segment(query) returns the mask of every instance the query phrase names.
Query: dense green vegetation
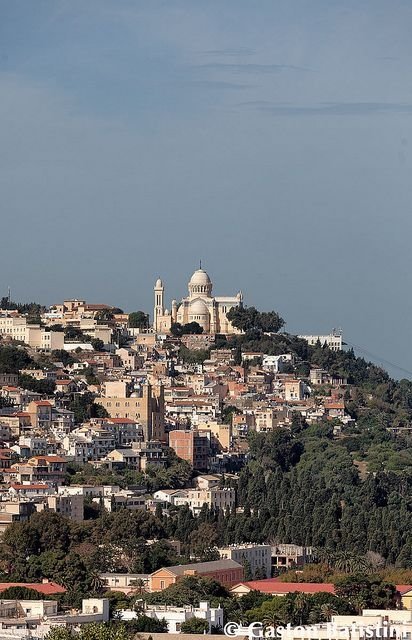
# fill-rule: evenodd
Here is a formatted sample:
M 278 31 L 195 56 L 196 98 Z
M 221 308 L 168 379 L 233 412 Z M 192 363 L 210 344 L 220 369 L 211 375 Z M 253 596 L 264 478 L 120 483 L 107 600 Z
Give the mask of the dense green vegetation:
M 187 348 L 182 344 L 179 349 L 178 354 L 178 358 L 183 362 L 187 364 L 201 364 L 210 357 L 210 349 L 194 349 L 192 350 Z
M 93 623 L 91 624 L 83 625 L 78 632 L 71 628 L 55 627 L 46 635 L 45 640 L 130 640 L 135 636 L 135 632 L 133 628 L 128 629 L 127 624 L 117 624 Z
M 149 315 L 142 311 L 137 311 L 135 312 L 131 312 L 128 317 L 128 323 L 130 328 L 136 328 L 145 329 L 149 327 Z
M 2 345 L 0 348 L 0 373 L 18 373 L 22 369 L 28 368 L 34 364 L 34 361 L 23 347 L 19 347 L 8 345 Z
M 54 381 L 50 379 L 45 378 L 40 380 L 35 379 L 34 377 L 26 374 L 21 374 L 19 377 L 19 386 L 25 389 L 44 395 L 53 395 L 56 385 Z
M 171 328 L 171 334 L 176 337 L 179 337 L 185 335 L 198 335 L 203 333 L 203 329 L 198 323 L 194 321 L 194 322 L 187 323 L 183 325 L 179 323 L 172 323 Z
M 90 484 L 95 486 L 104 485 L 120 486 L 124 488 L 130 485 L 139 486 L 145 488 L 147 492 L 152 492 L 165 487 L 178 489 L 187 486 L 191 479 L 193 474 L 192 468 L 188 462 L 177 457 L 173 449 L 167 448 L 165 452 L 165 468 L 161 467 L 149 465 L 145 473 L 128 469 L 120 470 L 118 472 L 107 470 L 103 468 L 97 469 L 90 464 L 81 465 L 69 462 L 67 482 L 70 484 Z
M 102 418 L 109 417 L 107 410 L 101 405 L 94 402 L 95 396 L 92 392 L 86 392 L 82 394 L 77 394 L 71 398 L 67 408 L 74 412 L 74 418 L 76 423 L 80 423 L 88 421 L 91 418 Z
M 284 326 L 285 322 L 276 311 L 264 312 L 260 312 L 254 307 L 239 306 L 237 307 L 232 307 L 227 314 L 227 317 L 231 322 L 233 326 L 244 332 L 255 332 L 260 335 L 266 332 L 269 333 L 276 333 Z

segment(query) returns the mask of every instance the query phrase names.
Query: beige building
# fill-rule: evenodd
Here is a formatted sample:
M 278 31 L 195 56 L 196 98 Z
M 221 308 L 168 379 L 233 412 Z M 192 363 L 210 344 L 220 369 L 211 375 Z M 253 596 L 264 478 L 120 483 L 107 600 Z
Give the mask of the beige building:
M 285 401 L 299 401 L 303 400 L 305 391 L 305 387 L 303 382 L 300 380 L 291 379 L 293 380 L 285 380 Z
M 154 289 L 155 300 L 154 311 L 154 330 L 158 333 L 169 333 L 171 324 L 176 322 L 182 325 L 196 321 L 203 329 L 204 333 L 238 333 L 237 329 L 235 329 L 227 318 L 227 313 L 232 308 L 242 304 L 243 297 L 241 292 L 234 296 L 215 297 L 211 294 L 213 286 L 209 276 L 201 267 L 194 272 L 188 284 L 188 297 L 182 299 L 179 305 L 173 299 L 170 311 L 164 308 L 164 286 L 160 277 L 156 282 Z
M 28 324 L 26 316 L 0 316 L 0 335 L 7 336 L 17 341 L 23 342 L 33 348 L 48 351 L 56 350 L 64 348 L 64 332 L 49 331 L 39 325 Z
M 143 385 L 139 393 L 135 392 L 128 395 L 126 382 L 120 381 L 118 382 L 108 382 L 105 386 L 105 397 L 96 398 L 95 402 L 103 406 L 108 411 L 110 418 L 129 418 L 137 422 L 143 426 L 144 440 L 165 440 L 164 417 L 164 389 L 162 385 L 156 386 L 152 386 L 148 384 Z
M 63 493 L 52 495 L 48 495 L 45 499 L 44 505 L 46 509 L 54 512 L 81 523 L 84 519 L 84 499 L 83 495 L 67 495 Z
M 272 549 L 270 545 L 251 544 L 245 544 L 233 545 L 223 548 L 218 549 L 221 558 L 233 560 L 244 566 L 247 565 L 253 578 L 258 571 L 261 573 L 260 578 L 271 578 L 271 555 Z
M 134 370 L 138 369 L 143 366 L 144 362 L 144 358 L 140 355 L 134 350 L 126 348 L 120 348 L 116 350 L 116 354 L 120 357 L 122 364 L 125 369 Z
M 190 508 L 194 515 L 198 515 L 204 504 L 207 504 L 210 509 L 220 509 L 224 511 L 228 508 L 231 509 L 235 506 L 236 498 L 236 493 L 234 488 L 224 488 L 220 489 L 216 487 L 209 490 L 192 489 L 188 491 L 189 508 Z
M 279 422 L 279 417 L 278 413 L 276 409 L 271 407 L 264 407 L 259 409 L 255 409 L 253 413 L 255 420 L 255 428 L 257 432 L 269 432 L 274 430 L 278 426 Z
M 198 427 L 197 427 L 199 431 L 205 431 L 209 430 L 212 435 L 212 443 L 213 441 L 218 444 L 218 449 L 223 450 L 229 450 L 231 446 L 232 436 L 232 425 L 230 424 L 219 423 L 216 421 L 207 421 L 203 422 L 199 422 Z
M 318 334 L 314 335 L 299 335 L 298 337 L 307 341 L 310 346 L 316 346 L 319 342 L 321 346 L 327 345 L 332 351 L 339 351 L 343 349 L 343 337 L 342 330 L 333 329 L 329 335 L 322 335 Z

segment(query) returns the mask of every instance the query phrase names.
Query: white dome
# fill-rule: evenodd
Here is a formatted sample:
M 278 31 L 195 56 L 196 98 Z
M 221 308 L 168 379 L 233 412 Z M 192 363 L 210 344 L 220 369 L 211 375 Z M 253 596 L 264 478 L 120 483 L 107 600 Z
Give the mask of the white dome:
M 189 312 L 191 316 L 194 315 L 206 315 L 206 317 L 209 313 L 207 306 L 201 299 L 195 299 L 190 305 Z
M 207 285 L 211 284 L 211 281 L 207 272 L 202 269 L 197 269 L 193 274 L 190 280 L 189 284 L 200 285 Z
M 156 281 L 155 287 L 156 289 L 158 288 L 162 288 L 163 286 L 162 280 L 159 277 Z

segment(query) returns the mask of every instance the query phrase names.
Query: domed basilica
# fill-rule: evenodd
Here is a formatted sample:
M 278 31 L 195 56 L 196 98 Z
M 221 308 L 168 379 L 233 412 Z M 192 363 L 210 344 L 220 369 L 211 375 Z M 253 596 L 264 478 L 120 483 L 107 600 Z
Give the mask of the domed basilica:
M 197 322 L 203 329 L 204 333 L 236 333 L 237 329 L 232 326 L 226 315 L 231 308 L 242 304 L 243 297 L 241 292 L 232 297 L 213 297 L 212 292 L 213 286 L 209 276 L 205 270 L 200 268 L 193 273 L 188 285 L 189 296 L 182 299 L 180 305 L 173 299 L 171 311 L 164 308 L 164 286 L 161 279 L 157 280 L 154 289 L 155 304 L 154 309 L 154 330 L 158 333 L 169 333 L 172 323 L 179 323 L 183 325 L 192 322 Z

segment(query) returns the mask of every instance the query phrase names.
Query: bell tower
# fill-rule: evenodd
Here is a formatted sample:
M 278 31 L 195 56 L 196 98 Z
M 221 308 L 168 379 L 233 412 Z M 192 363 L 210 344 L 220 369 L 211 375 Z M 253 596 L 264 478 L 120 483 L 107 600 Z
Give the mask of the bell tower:
M 160 330 L 160 319 L 164 314 L 164 286 L 161 279 L 158 278 L 155 284 L 154 289 L 154 311 L 153 320 L 154 318 L 153 326 L 156 332 Z

